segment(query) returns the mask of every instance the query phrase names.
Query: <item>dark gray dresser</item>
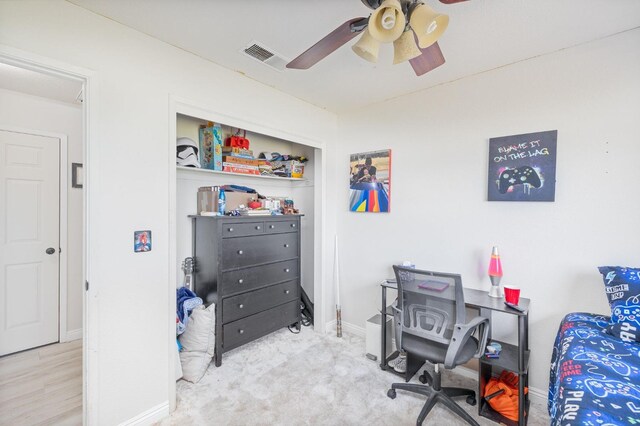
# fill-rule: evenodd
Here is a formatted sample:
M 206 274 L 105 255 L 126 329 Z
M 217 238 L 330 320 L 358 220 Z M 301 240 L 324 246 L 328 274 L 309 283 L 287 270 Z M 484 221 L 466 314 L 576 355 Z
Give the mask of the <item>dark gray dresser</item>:
M 193 216 L 193 251 L 196 262 L 194 281 L 195 292 L 208 304 L 215 303 L 216 319 L 215 365 L 220 367 L 223 353 L 284 327 L 294 324 L 300 327 L 300 215 L 285 215 L 279 216 L 245 217 L 213 217 Z

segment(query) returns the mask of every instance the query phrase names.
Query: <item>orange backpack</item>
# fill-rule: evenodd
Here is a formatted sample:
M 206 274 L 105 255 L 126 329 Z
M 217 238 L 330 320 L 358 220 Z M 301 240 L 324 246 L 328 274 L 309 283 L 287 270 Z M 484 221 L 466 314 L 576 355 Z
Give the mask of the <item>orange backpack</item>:
M 518 384 L 519 380 L 518 375 L 512 372 L 504 370 L 498 378 L 491 378 L 485 387 L 485 399 L 494 410 L 510 420 L 518 421 L 518 411 L 519 397 Z M 528 390 L 526 386 L 523 393 L 527 394 Z

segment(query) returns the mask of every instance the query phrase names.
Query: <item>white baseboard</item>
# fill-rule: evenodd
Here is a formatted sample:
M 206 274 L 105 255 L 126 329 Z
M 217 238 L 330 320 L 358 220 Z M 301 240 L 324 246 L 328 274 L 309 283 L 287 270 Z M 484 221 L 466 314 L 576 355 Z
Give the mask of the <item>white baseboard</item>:
M 546 405 L 548 401 L 548 392 L 540 389 L 529 386 L 529 396 L 532 401 L 534 398 L 537 402 Z
M 70 330 L 68 330 L 65 334 L 60 336 L 60 342 L 70 342 L 76 340 L 82 339 L 83 337 L 83 330 L 81 327 L 80 329 Z
M 342 328 L 344 332 L 360 337 L 366 337 L 366 332 L 365 328 L 343 321 L 342 322 Z M 327 334 L 336 332 L 336 322 L 335 318 L 334 320 L 330 321 L 325 324 L 325 329 Z
M 120 426 L 145 426 L 150 425 L 169 416 L 169 402 L 165 400 L 165 402 L 154 407 L 120 424 Z

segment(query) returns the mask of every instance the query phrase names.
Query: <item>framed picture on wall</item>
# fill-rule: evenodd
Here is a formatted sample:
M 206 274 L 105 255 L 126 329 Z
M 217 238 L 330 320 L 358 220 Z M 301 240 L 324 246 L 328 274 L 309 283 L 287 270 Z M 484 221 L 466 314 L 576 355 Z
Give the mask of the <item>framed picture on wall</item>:
M 134 231 L 134 252 L 138 253 L 151 251 L 152 247 L 152 232 L 149 230 L 142 231 Z
M 350 196 L 349 207 L 350 211 L 357 212 L 383 213 L 390 212 L 391 184 L 391 149 L 360 153 L 350 155 Z
M 553 202 L 555 198 L 557 139 L 557 130 L 492 138 L 489 142 L 488 193 L 488 201 L 544 201 Z

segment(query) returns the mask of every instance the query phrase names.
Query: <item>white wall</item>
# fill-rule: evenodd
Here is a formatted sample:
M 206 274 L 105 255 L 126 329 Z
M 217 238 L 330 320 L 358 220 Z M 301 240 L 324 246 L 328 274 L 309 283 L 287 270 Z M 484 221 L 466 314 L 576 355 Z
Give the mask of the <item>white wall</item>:
M 640 179 L 640 29 L 523 62 L 339 116 L 339 148 L 332 159 L 337 165 L 337 221 L 341 244 L 343 321 L 362 327 L 369 316 L 379 309 L 379 280 L 393 275 L 391 264 L 407 259 L 422 268 L 461 273 L 466 286 L 488 290 L 490 284 L 486 273 L 492 245 L 499 245 L 505 273 L 502 283 L 520 285 L 523 296 L 533 299 L 530 314 L 531 386 L 545 391 L 553 342 L 561 318 L 570 311 L 609 312 L 597 265 L 622 265 L 639 266 L 640 202 L 635 185 Z M 492 137 L 558 129 L 556 202 L 550 203 L 521 203 L 487 202 L 488 139 Z M 360 214 L 348 212 L 348 173 L 349 153 L 392 148 L 391 214 Z M 515 323 L 500 321 L 503 328 L 497 332 L 515 340 Z
M 67 159 L 68 163 L 67 175 L 68 179 L 67 198 L 68 217 L 67 222 L 68 231 L 67 262 L 68 279 L 67 286 L 67 325 L 66 330 L 74 338 L 81 338 L 82 322 L 82 304 L 83 282 L 82 274 L 83 244 L 83 189 L 71 188 L 71 163 L 83 163 L 82 127 L 82 109 L 80 105 L 70 104 L 7 90 L 0 89 L 0 125 L 4 124 L 25 129 L 56 133 L 67 135 L 68 147 Z
M 118 424 L 155 407 L 164 412 L 168 406 L 170 324 L 167 312 L 169 283 L 174 284 L 175 276 L 169 277 L 170 251 L 169 230 L 169 99 L 171 95 L 191 101 L 208 109 L 319 141 L 332 139 L 337 124 L 334 115 L 223 68 L 63 1 L 0 2 L 0 45 L 93 71 L 92 80 L 88 177 L 90 181 L 88 205 L 90 243 L 89 276 L 91 291 L 90 334 L 95 337 L 89 341 L 90 366 L 90 424 L 112 425 Z M 153 233 L 153 251 L 139 254 L 133 254 L 133 231 L 149 228 Z

